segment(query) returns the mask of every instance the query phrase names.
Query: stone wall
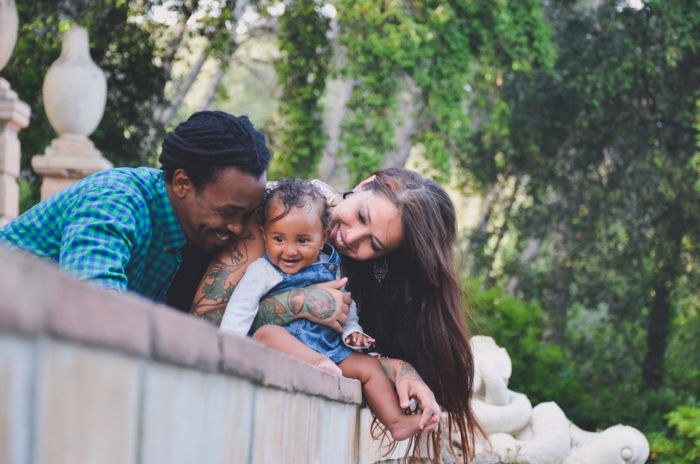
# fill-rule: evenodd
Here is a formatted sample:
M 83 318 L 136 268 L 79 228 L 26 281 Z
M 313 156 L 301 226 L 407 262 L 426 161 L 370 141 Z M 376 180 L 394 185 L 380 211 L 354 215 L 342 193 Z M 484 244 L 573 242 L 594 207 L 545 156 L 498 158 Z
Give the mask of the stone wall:
M 369 414 L 361 406 L 361 389 L 358 381 L 335 376 L 273 351 L 248 338 L 222 334 L 205 322 L 130 294 L 116 294 L 66 275 L 39 259 L 0 248 L 0 386 L 0 463 L 169 463 L 370 463 Z

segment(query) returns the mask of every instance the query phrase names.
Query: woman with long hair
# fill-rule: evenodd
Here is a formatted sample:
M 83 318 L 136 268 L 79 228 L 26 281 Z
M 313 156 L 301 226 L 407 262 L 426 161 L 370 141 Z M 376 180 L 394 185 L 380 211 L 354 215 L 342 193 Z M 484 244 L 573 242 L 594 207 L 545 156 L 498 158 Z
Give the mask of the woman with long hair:
M 343 257 L 342 268 L 347 278 L 347 288 L 357 304 L 361 324 L 376 340 L 376 350 L 386 357 L 382 362 L 389 377 L 395 384 L 401 406 L 408 407 L 409 397 L 416 397 L 422 408 L 424 431 L 438 430 L 430 438 L 433 458 L 440 459 L 440 405 L 447 412 L 448 436 L 455 430 L 459 435 L 464 462 L 468 462 L 474 451 L 474 440 L 479 428 L 470 406 L 474 368 L 467 332 L 462 296 L 453 264 L 453 248 L 456 232 L 456 217 L 453 204 L 444 190 L 432 181 L 410 170 L 393 168 L 378 171 L 349 192 L 339 196 L 324 184 L 331 209 L 331 231 L 329 240 Z M 346 283 L 343 279 L 330 284 L 319 284 L 276 295 L 261 302 L 255 327 L 270 323 L 285 324 L 294 319 L 302 317 L 334 327 L 344 322 L 342 309 L 347 306 L 348 296 L 339 289 Z M 217 323 L 226 300 L 245 270 L 246 265 L 262 255 L 262 246 L 255 227 L 249 227 L 249 233 L 212 263 L 198 290 L 193 311 Z

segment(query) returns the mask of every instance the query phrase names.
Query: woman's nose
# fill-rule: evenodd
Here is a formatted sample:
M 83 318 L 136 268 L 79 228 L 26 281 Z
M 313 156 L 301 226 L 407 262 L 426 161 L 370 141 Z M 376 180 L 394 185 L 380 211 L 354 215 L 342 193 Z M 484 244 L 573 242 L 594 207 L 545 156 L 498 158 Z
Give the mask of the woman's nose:
M 357 245 L 368 235 L 367 231 L 365 227 L 353 227 L 352 229 L 348 229 L 346 233 L 345 238 L 346 244 L 353 247 Z
M 227 230 L 233 234 L 237 236 L 241 235 L 243 231 L 244 226 L 243 221 L 236 221 L 226 225 Z

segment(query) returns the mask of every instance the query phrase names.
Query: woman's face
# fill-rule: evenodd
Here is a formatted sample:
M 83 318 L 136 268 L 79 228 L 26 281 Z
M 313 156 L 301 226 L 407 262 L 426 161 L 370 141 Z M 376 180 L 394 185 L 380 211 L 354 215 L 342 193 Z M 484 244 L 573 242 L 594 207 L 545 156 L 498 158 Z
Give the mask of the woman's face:
M 395 205 L 382 194 L 360 189 L 340 202 L 331 211 L 331 231 L 328 239 L 341 254 L 357 260 L 365 260 L 385 255 L 398 247 L 403 239 L 403 227 L 399 211 Z

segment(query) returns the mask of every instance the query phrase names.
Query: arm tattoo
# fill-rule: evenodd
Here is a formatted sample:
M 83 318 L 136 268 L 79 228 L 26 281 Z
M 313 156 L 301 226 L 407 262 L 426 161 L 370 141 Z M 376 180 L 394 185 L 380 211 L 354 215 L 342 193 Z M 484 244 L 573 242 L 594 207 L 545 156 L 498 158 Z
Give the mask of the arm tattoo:
M 413 366 L 408 363 L 404 361 L 399 360 L 396 372 L 396 381 L 398 382 L 405 379 L 414 380 L 424 382 L 420 376 Z
M 284 295 L 284 293 L 265 298 L 259 302 L 258 312 L 252 325 L 252 331 L 255 331 L 264 325 L 285 325 L 293 320 L 293 316 L 288 312 L 282 301 L 277 298 L 281 295 Z
M 258 312 L 253 325 L 254 331 L 265 324 L 285 325 L 297 318 L 305 318 L 317 321 L 330 319 L 335 313 L 335 301 L 331 294 L 322 288 L 311 286 L 309 287 L 295 289 L 265 298 L 260 302 Z
M 288 306 L 291 312 L 296 315 L 307 313 L 319 320 L 325 320 L 331 317 L 335 312 L 335 302 L 328 292 L 322 289 L 310 287 L 299 289 L 293 289 L 290 293 L 288 299 Z
M 241 242 L 227 249 L 227 254 L 223 259 L 219 258 L 212 262 L 206 272 L 200 284 L 201 294 L 191 305 L 191 312 L 208 319 L 212 316 L 220 321 L 227 302 L 235 289 L 235 285 L 227 281 L 230 275 L 238 270 L 247 263 L 247 250 L 244 242 Z M 239 250 L 239 244 L 243 250 Z M 214 313 L 220 313 L 219 317 Z M 209 315 L 210 311 L 215 314 Z
M 406 362 L 398 359 L 390 358 L 380 358 L 380 363 L 386 375 L 392 382 L 396 384 L 403 380 L 416 380 L 422 382 L 424 382 L 413 366 Z

